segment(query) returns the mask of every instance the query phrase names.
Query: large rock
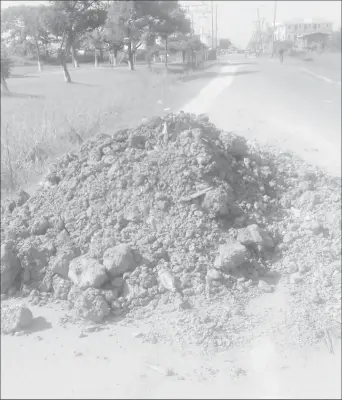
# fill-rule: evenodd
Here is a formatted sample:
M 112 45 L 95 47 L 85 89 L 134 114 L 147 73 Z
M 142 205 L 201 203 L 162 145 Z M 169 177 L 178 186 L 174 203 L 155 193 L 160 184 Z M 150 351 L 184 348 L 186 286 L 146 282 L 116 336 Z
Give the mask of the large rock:
M 239 229 L 237 239 L 240 243 L 246 246 L 253 245 L 259 246 L 262 249 L 271 248 L 275 247 L 272 239 L 266 231 L 255 224 L 253 224 L 243 228 Z
M 4 307 L 1 310 L 1 332 L 6 333 L 12 333 L 21 330 L 30 326 L 32 322 L 33 318 L 32 312 L 26 307 L 20 305 Z
M 245 246 L 244 246 L 238 242 L 229 242 L 219 247 L 219 254 L 216 258 L 214 264 L 215 268 L 220 268 L 229 271 L 238 267 L 247 261 L 249 256 L 249 253 Z
M 108 279 L 105 267 L 96 260 L 91 258 L 87 255 L 83 255 L 76 258 L 71 261 L 69 267 L 68 278 L 76 285 L 81 288 L 87 288 L 91 287 L 96 288 L 100 288 Z
M 21 271 L 21 265 L 19 259 L 14 255 L 12 250 L 8 244 L 5 243 L 1 245 L 1 293 L 6 293 L 9 288 L 11 287 L 15 279 Z
M 131 271 L 135 269 L 137 265 L 136 258 L 134 255 L 133 250 L 128 245 L 124 244 L 120 244 L 120 245 L 107 249 L 104 254 L 103 259 L 103 263 L 108 273 L 112 278 L 123 275 L 126 272 Z
M 52 288 L 54 295 L 55 299 L 67 300 L 68 296 L 69 293 L 72 286 L 72 282 L 61 277 L 57 275 L 55 275 L 52 279 Z
M 51 262 L 52 271 L 57 274 L 65 278 L 67 278 L 68 277 L 69 269 L 70 262 L 74 259 L 76 255 L 73 249 L 69 248 L 66 248 L 61 250 Z
M 89 288 L 82 292 L 79 288 L 75 287 L 70 290 L 68 297 L 68 300 L 75 310 L 78 315 L 88 320 L 95 322 L 101 322 L 104 318 L 110 314 L 110 309 L 107 302 L 98 289 Z

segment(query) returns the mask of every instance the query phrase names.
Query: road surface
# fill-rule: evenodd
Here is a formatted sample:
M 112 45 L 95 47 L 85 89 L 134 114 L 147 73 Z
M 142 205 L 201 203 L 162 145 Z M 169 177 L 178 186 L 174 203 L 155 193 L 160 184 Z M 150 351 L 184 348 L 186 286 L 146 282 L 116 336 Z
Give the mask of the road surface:
M 204 72 L 201 78 L 215 77 L 195 100 L 186 106 L 185 110 L 196 112 L 206 112 L 214 124 L 220 128 L 238 133 L 250 138 L 255 138 L 262 142 L 273 143 L 294 151 L 309 162 L 317 164 L 332 174 L 340 176 L 341 161 L 341 86 L 337 84 L 318 79 L 306 73 L 300 65 L 286 58 L 283 65 L 276 59 L 246 59 L 240 56 L 234 56 L 224 61 L 231 65 L 224 66 L 214 72 Z

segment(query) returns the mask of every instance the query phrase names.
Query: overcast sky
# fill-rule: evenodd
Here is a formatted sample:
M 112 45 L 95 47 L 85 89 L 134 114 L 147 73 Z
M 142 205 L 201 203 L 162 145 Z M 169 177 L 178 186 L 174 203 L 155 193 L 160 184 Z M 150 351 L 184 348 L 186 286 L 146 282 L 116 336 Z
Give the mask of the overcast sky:
M 243 1 L 218 1 L 218 23 L 219 37 L 228 37 L 237 45 L 242 46 L 246 46 L 251 36 L 253 27 L 253 23 L 257 18 L 257 10 L 259 7 L 260 18 L 264 18 L 271 23 L 273 21 L 274 1 Z M 341 0 L 337 1 L 277 1 L 277 21 L 288 20 L 294 18 L 321 18 L 333 22 L 336 28 L 341 26 Z M 43 1 L 1 1 L 1 7 L 21 3 L 28 4 L 47 3 Z

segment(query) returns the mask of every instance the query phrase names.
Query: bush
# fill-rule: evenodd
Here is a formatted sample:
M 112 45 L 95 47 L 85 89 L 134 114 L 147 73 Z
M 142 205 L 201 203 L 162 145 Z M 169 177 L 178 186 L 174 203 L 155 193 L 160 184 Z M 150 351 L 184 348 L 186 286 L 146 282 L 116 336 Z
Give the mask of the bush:
M 9 78 L 9 77 L 11 73 L 12 61 L 5 52 L 1 52 L 1 76 L 5 79 Z

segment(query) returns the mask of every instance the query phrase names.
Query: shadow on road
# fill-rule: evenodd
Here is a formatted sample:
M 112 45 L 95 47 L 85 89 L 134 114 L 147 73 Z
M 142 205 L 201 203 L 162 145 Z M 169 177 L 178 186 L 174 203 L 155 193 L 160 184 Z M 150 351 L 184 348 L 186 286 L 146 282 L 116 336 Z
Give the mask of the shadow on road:
M 9 78 L 9 79 L 13 78 L 17 79 L 18 78 L 38 78 L 41 76 L 37 75 L 33 75 L 17 74 L 11 74 Z
M 254 61 L 247 61 L 245 62 L 221 62 L 216 65 L 223 66 L 232 66 L 249 65 L 255 65 L 258 63 Z
M 45 97 L 46 96 L 39 95 L 35 95 L 23 93 L 19 93 L 12 92 L 8 93 L 1 93 L 1 97 L 12 98 L 27 98 L 44 99 Z
M 180 79 L 185 82 L 201 79 L 210 79 L 218 77 L 222 77 L 235 76 L 249 74 L 256 73 L 260 71 L 254 70 L 252 71 L 247 71 L 227 72 L 223 73 L 217 72 L 205 72 L 194 75 L 185 76 Z
M 71 82 L 71 84 L 73 84 L 85 86 L 91 87 L 95 86 L 99 86 L 97 85 L 96 85 L 80 82 Z

